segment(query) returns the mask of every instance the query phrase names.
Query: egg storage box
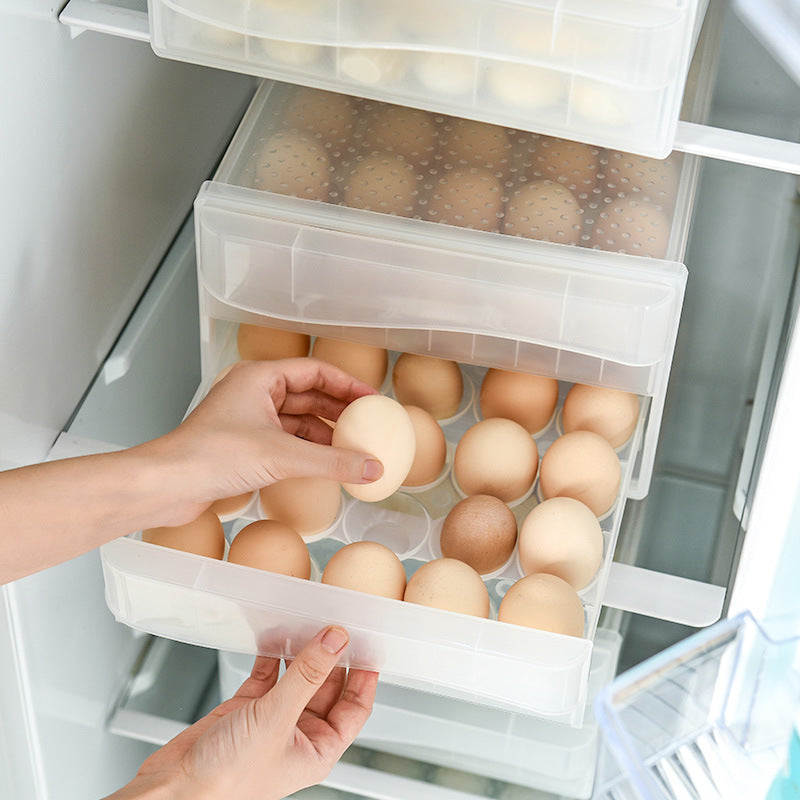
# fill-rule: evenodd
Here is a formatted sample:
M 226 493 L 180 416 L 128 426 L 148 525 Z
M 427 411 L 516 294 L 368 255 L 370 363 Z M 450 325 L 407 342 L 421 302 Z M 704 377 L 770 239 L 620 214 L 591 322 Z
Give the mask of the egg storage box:
M 152 47 L 162 56 L 383 100 L 665 158 L 672 146 L 689 64 L 708 0 L 529 0 L 522 2 L 482 0 L 393 3 L 367 0 L 155 0 L 149 3 Z
M 570 142 L 279 83 L 262 83 L 213 181 L 204 184 L 196 201 L 196 234 L 201 282 L 208 290 L 210 317 L 264 312 L 279 319 L 344 326 L 358 329 L 350 339 L 386 346 L 382 328 L 405 331 L 397 350 L 433 351 L 427 332 L 435 329 L 440 344 L 448 331 L 456 331 L 453 360 L 498 366 L 631 391 L 649 398 L 648 421 L 632 479 L 630 497 L 644 498 L 649 484 L 685 279 L 683 257 L 697 176 L 697 159 L 675 155 L 661 162 Z M 466 329 L 477 338 L 473 341 L 461 336 Z

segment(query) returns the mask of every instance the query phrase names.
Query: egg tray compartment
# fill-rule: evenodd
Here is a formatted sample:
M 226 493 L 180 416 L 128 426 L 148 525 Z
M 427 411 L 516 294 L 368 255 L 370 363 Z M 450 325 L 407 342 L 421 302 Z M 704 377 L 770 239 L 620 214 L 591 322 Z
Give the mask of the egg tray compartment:
M 150 3 L 151 43 L 159 55 L 355 94 L 543 132 L 664 157 L 671 148 L 688 66 L 708 0 L 672 3 L 596 3 L 582 9 L 561 3 L 511 4 L 480 0 L 464 3 L 453 0 L 404 8 L 402 14 L 383 3 L 355 0 L 290 3 L 247 0 L 231 3 L 208 0 L 156 0 Z
M 618 450 L 623 473 L 618 498 L 601 520 L 604 543 L 603 563 L 593 581 L 580 594 L 586 619 L 584 639 L 496 621 L 497 607 L 506 589 L 523 574 L 515 550 L 506 565 L 484 577 L 491 600 L 491 619 L 482 619 L 322 584 L 317 581 L 330 555 L 349 542 L 366 539 L 385 543 L 399 555 L 409 577 L 422 563 L 442 555 L 437 542 L 444 516 L 461 497 L 452 478 L 452 456 L 459 437 L 481 418 L 476 399 L 485 368 L 461 364 L 465 390 L 461 408 L 451 420 L 440 420 L 449 447 L 445 471 L 434 484 L 421 490 L 400 490 L 381 503 L 362 503 L 344 493 L 338 517 L 329 530 L 306 538 L 313 564 L 312 580 L 307 581 L 141 542 L 139 534 L 114 541 L 101 547 L 107 602 L 116 619 L 138 629 L 167 638 L 237 652 L 292 656 L 325 623 L 343 624 L 352 634 L 346 662 L 353 666 L 377 669 L 388 682 L 529 713 L 574 725 L 581 723 L 586 697 L 586 677 L 604 589 L 620 525 L 631 466 L 643 425 L 644 403 L 632 439 Z M 559 434 L 559 410 L 569 386 L 561 383 L 559 405 L 548 427 L 535 437 L 541 456 Z M 260 517 L 256 494 L 249 507 L 224 523 L 228 541 L 247 523 Z M 538 501 L 538 478 L 528 495 L 511 506 L 519 524 Z M 385 393 L 390 395 L 391 366 L 398 354 L 391 353 Z M 192 406 L 206 393 L 209 385 L 203 384 Z

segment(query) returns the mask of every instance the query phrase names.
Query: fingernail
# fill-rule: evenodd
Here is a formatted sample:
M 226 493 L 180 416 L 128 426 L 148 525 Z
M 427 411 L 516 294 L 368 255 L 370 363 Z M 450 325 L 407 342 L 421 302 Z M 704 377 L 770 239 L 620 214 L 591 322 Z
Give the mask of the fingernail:
M 348 644 L 349 637 L 346 631 L 338 627 L 332 626 L 327 629 L 321 641 L 322 647 L 331 654 L 338 654 Z
M 375 459 L 367 459 L 364 464 L 362 475 L 362 479 L 366 481 L 374 481 L 378 479 L 382 476 L 384 471 L 382 463 Z

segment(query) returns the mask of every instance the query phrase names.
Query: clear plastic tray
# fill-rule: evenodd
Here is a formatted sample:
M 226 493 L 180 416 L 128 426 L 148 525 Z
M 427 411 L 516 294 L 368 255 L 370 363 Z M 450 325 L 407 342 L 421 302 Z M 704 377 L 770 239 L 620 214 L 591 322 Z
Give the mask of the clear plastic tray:
M 594 706 L 607 748 L 596 798 L 638 798 L 642 800 L 754 800 L 764 798 L 786 759 L 790 735 L 800 709 L 800 619 L 796 615 L 770 622 L 766 629 L 747 612 L 708 627 L 619 676 L 597 696 Z
M 421 490 L 400 490 L 381 503 L 363 503 L 343 493 L 341 511 L 329 530 L 306 539 L 312 559 L 312 578 L 307 581 L 159 547 L 134 536 L 113 541 L 102 548 L 107 603 L 117 619 L 137 629 L 168 638 L 237 652 L 293 655 L 325 622 L 335 622 L 348 628 L 353 639 L 347 656 L 351 665 L 379 669 L 387 682 L 530 713 L 575 725 L 582 721 L 591 651 L 633 464 L 642 432 L 646 404 L 642 404 L 638 424 L 630 440 L 617 451 L 623 471 L 617 501 L 600 519 L 604 542 L 603 561 L 593 581 L 579 593 L 585 612 L 584 638 L 551 633 L 496 621 L 498 604 L 511 584 L 523 575 L 516 549 L 507 563 L 484 577 L 490 596 L 491 618 L 483 619 L 369 595 L 319 583 L 319 577 L 332 554 L 346 543 L 363 540 L 379 541 L 397 552 L 409 575 L 423 563 L 440 555 L 439 535 L 445 515 L 462 497 L 452 477 L 452 456 L 461 434 L 480 419 L 476 404 L 484 368 L 462 364 L 465 390 L 462 405 L 455 417 L 440 422 L 448 444 L 447 465 L 439 480 Z M 212 374 L 199 389 L 195 402 L 204 396 L 213 378 L 226 364 L 236 360 L 235 326 L 227 326 L 226 347 L 217 353 L 219 359 Z M 562 385 L 558 407 L 551 424 L 535 437 L 541 457 L 559 434 L 559 411 L 569 385 Z M 538 500 L 538 479 L 529 493 L 511 506 L 519 524 Z M 249 521 L 261 517 L 256 501 L 237 518 L 227 523 L 229 539 Z
M 154 0 L 149 3 L 152 47 L 159 55 L 363 96 L 665 158 L 672 147 L 688 66 L 708 0 L 531 0 L 510 3 L 497 0 L 444 0 L 395 4 L 365 0 Z
M 330 326 L 352 340 L 436 355 L 462 362 L 507 368 L 626 390 L 650 398 L 648 419 L 632 481 L 631 497 L 642 497 L 647 493 L 686 281 L 686 268 L 677 260 L 619 253 L 436 222 L 425 216 L 431 200 L 426 191 L 453 168 L 453 161 L 432 156 L 432 164 L 419 166 L 411 173 L 418 188 L 409 217 L 339 205 L 347 183 L 341 172 L 364 164 L 363 154 L 350 152 L 351 142 L 363 142 L 372 117 L 388 109 L 355 103 L 330 147 L 345 160 L 322 175 L 329 180 L 325 201 L 265 191 L 258 170 L 258 155 L 282 122 L 301 88 L 265 82 L 257 93 L 213 181 L 204 184 L 195 203 L 199 277 L 206 318 L 244 319 L 276 325 Z M 643 191 L 628 184 L 615 190 L 627 202 L 647 204 L 653 196 L 670 215 L 666 256 L 682 256 L 696 176 L 696 162 L 688 157 L 669 166 L 669 189 L 658 179 Z M 499 168 L 507 184 L 533 158 L 524 141 L 497 151 Z M 606 193 L 584 196 L 585 217 L 599 218 L 609 204 Z M 551 183 L 560 186 L 579 177 L 559 171 Z M 601 183 L 600 167 L 593 166 L 592 185 Z M 579 234 L 590 238 L 592 223 Z M 504 129 L 500 142 L 510 142 Z

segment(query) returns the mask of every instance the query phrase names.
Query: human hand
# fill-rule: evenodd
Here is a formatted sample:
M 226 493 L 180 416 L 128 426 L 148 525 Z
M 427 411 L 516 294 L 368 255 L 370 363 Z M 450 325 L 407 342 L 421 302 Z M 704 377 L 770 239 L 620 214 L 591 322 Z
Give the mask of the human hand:
M 257 657 L 250 678 L 246 680 L 235 695 L 172 740 L 146 760 L 134 780 L 107 800 L 127 800 L 144 797 L 201 800 L 277 800 L 324 779 L 366 722 L 372 707 L 378 679 L 378 673 L 335 666 L 349 639 L 345 630 L 331 625 L 318 633 L 304 648 L 278 681 L 280 659 Z
M 212 501 L 254 491 L 283 478 L 294 477 L 325 477 L 342 482 L 365 483 L 379 478 L 384 471 L 380 462 L 367 454 L 330 446 L 332 430 L 320 417 L 334 421 L 349 403 L 361 396 L 376 393 L 373 388 L 329 364 L 313 358 L 295 358 L 273 361 L 240 361 L 213 387 L 202 401 L 174 431 L 142 446 L 164 466 L 166 482 L 172 477 L 177 487 L 174 502 L 170 507 L 170 519 L 159 521 L 161 525 L 177 525 L 194 520 Z

